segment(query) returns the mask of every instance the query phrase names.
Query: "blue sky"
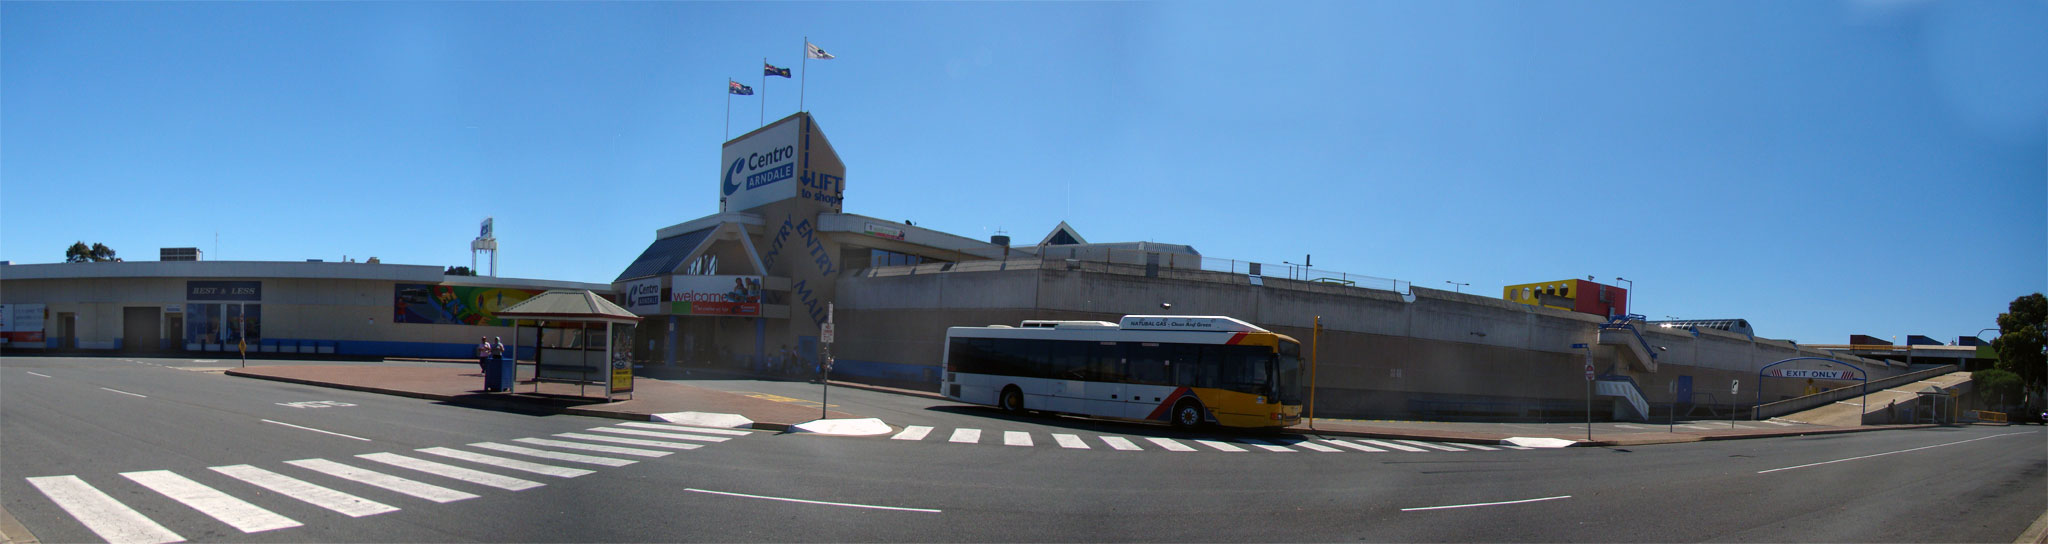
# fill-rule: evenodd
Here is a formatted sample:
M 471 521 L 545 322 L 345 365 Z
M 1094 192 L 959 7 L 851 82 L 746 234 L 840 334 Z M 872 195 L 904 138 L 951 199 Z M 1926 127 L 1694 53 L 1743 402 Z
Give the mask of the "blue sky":
M 465 265 L 477 221 L 496 216 L 503 276 L 608 282 L 664 227 L 713 213 L 730 77 L 765 93 L 730 101 L 733 135 L 797 110 L 797 80 L 760 81 L 759 61 L 796 67 L 805 35 L 840 58 L 810 64 L 805 101 L 848 165 L 846 210 L 982 239 L 1000 229 L 1029 244 L 1066 219 L 1090 240 L 1185 243 L 1212 257 L 1277 262 L 1313 254 L 1316 267 L 1495 294 L 1506 284 L 1592 276 L 1635 280 L 1638 311 L 1654 318 L 1749 318 L 1762 336 L 1839 344 L 1849 335 L 1958 337 L 1988 327 L 2013 297 L 2048 289 L 2048 31 L 2048 2 L 1859 2 L 815 3 L 0 3 L 0 261 L 54 263 L 72 241 L 104 242 L 132 260 L 154 260 L 157 247 L 197 246 L 226 261 L 367 258 L 407 264 Z

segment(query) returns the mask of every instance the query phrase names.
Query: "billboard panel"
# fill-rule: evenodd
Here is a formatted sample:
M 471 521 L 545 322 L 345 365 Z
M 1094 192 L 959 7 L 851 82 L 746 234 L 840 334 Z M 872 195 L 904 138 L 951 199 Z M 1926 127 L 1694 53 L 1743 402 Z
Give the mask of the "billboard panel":
M 40 343 L 45 341 L 44 324 L 45 304 L 0 304 L 0 344 L 17 343 Z
M 540 290 L 505 288 L 400 283 L 395 285 L 394 310 L 394 323 L 452 324 L 494 326 L 510 326 L 512 321 L 496 318 L 496 312 L 544 292 Z
M 637 280 L 627 283 L 623 291 L 626 309 L 640 315 L 651 315 L 659 312 L 663 301 L 659 276 Z
M 802 116 L 791 116 L 767 128 L 726 144 L 722 152 L 720 191 L 721 212 L 743 211 L 763 205 L 796 197 L 798 189 L 799 137 Z
M 761 276 L 692 275 L 672 276 L 671 286 L 672 314 L 681 315 L 737 316 L 756 317 L 761 316 Z

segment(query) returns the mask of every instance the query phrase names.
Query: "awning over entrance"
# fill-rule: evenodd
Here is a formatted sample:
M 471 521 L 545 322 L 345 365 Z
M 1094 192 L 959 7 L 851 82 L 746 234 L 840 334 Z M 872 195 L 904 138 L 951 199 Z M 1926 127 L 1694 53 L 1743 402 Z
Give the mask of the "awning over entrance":
M 662 275 L 671 273 L 687 258 L 706 242 L 718 228 L 713 226 L 671 237 L 657 239 L 630 265 L 613 281 L 617 282 Z

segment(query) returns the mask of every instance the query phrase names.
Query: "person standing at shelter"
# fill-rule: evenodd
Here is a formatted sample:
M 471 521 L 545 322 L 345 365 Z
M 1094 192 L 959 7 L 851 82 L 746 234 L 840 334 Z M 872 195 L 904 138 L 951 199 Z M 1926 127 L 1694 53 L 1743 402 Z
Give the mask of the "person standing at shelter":
M 480 344 L 476 347 L 475 354 L 479 363 L 479 370 L 483 372 L 487 370 L 492 350 L 488 337 L 480 337 Z
M 502 373 L 505 369 L 505 347 L 502 342 L 502 337 L 494 337 L 491 347 L 491 364 L 499 367 Z M 501 377 L 501 381 L 508 386 L 498 391 L 509 391 L 511 383 L 515 381 L 516 375 L 507 375 Z

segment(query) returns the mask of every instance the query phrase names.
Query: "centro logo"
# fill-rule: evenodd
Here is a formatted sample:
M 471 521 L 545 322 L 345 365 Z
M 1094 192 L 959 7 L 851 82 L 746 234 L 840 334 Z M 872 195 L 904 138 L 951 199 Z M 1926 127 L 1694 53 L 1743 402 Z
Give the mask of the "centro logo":
M 741 173 L 745 167 L 746 159 L 742 158 L 734 161 L 724 177 L 722 184 L 723 194 L 728 196 L 733 194 L 739 189 L 740 185 L 733 178 Z

